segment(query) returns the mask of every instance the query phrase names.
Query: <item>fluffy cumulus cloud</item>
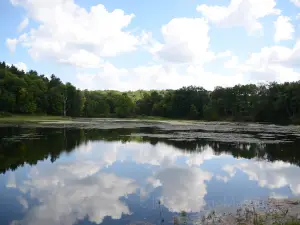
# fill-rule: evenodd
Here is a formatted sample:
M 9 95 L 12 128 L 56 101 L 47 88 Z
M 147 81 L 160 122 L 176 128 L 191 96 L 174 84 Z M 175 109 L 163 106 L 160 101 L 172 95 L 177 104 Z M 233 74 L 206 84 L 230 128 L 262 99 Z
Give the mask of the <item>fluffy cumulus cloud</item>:
M 203 147 L 201 154 L 182 152 L 174 147 L 163 144 L 158 144 L 154 146 L 150 144 L 143 144 L 131 142 L 124 144 L 120 142 L 112 143 L 93 143 L 89 142 L 78 147 L 73 156 L 73 160 L 57 162 L 50 165 L 38 165 L 31 168 L 27 176 L 17 182 L 12 172 L 7 183 L 7 188 L 18 188 L 23 195 L 17 196 L 17 200 L 25 211 L 24 219 L 11 223 L 15 224 L 43 224 L 47 225 L 74 224 L 80 220 L 87 218 L 92 222 L 100 225 L 106 215 L 118 220 L 123 215 L 131 213 L 127 205 L 119 199 L 134 193 L 139 189 L 146 195 L 156 188 L 162 188 L 161 198 L 163 204 L 171 211 L 178 212 L 182 210 L 198 212 L 205 204 L 204 198 L 207 193 L 206 182 L 212 179 L 212 174 L 199 168 L 204 161 L 217 157 L 222 157 L 222 155 L 215 156 L 213 150 L 207 146 Z M 153 166 L 153 174 L 149 177 L 143 177 L 141 181 L 118 176 L 113 173 L 102 172 L 102 169 L 116 162 L 127 161 L 142 165 Z M 185 163 L 181 167 L 177 167 L 178 159 L 183 159 Z M 27 203 L 36 199 L 40 204 L 32 205 Z
M 197 153 L 185 153 L 178 149 L 169 145 L 159 143 L 154 146 L 150 144 L 145 144 L 141 145 L 140 143 L 130 142 L 125 145 L 121 143 L 115 143 L 111 144 L 101 143 L 101 151 L 99 151 L 99 144 L 88 143 L 85 145 L 81 145 L 78 149 L 76 156 L 79 160 L 88 160 L 86 159 L 96 160 L 99 168 L 103 168 L 112 164 L 117 161 L 123 161 L 127 160 L 139 164 L 148 164 L 154 166 L 166 167 L 170 167 L 176 165 L 177 160 L 181 158 L 187 167 L 199 166 L 207 160 L 215 158 L 223 157 L 225 155 L 223 154 L 216 156 L 212 148 L 208 146 L 204 146 L 201 150 L 201 154 Z M 131 157 L 124 157 L 129 155 Z M 74 164 L 74 170 L 76 165 Z M 90 158 L 92 155 L 92 159 Z
M 26 64 L 22 62 L 19 62 L 13 65 L 19 69 L 20 70 L 24 70 L 22 71 L 27 72 L 27 65 Z
M 210 39 L 209 32 L 210 28 L 207 21 L 203 18 L 174 18 L 168 23 L 162 26 L 161 31 L 163 38 L 164 42 L 162 43 L 155 40 L 148 34 L 144 38 L 147 42 L 148 51 L 153 54 L 157 58 L 163 60 L 165 63 L 197 65 L 202 65 L 211 61 L 219 59 L 223 59 L 231 56 L 232 52 L 228 50 L 227 51 L 215 53 L 210 50 Z
M 300 7 L 300 0 L 289 0 L 298 7 Z
M 44 169 L 36 167 L 30 171 L 29 178 L 19 185 L 21 191 L 28 194 L 34 199 L 38 200 L 41 203 L 29 208 L 26 199 L 18 197 L 18 201 L 27 210 L 25 218 L 19 221 L 14 221 L 13 224 L 30 224 L 34 225 L 43 224 L 48 225 L 71 224 L 75 224 L 78 220 L 82 220 L 88 217 L 89 221 L 98 224 L 102 223 L 104 217 L 109 216 L 115 219 L 119 219 L 124 214 L 131 214 L 126 204 L 119 200 L 122 197 L 135 192 L 137 187 L 132 180 L 118 177 L 116 175 L 108 173 L 98 173 L 99 167 L 95 164 L 91 162 L 80 163 L 80 165 L 70 163 Z
M 77 67 L 84 68 L 99 68 L 101 67 L 102 59 L 95 54 L 96 53 L 89 52 L 83 49 L 81 49 L 77 51 L 79 52 L 74 53 L 69 56 L 65 57 L 67 58 L 58 59 L 59 62 L 73 65 Z
M 161 30 L 165 43 L 161 45 L 161 48 L 157 49 L 157 53 L 159 57 L 168 62 L 179 63 L 196 62 L 201 62 L 207 59 L 208 55 L 208 50 L 210 39 L 208 34 L 209 30 L 209 26 L 205 20 L 201 18 L 176 18 L 171 20 L 168 24 L 164 25 Z
M 22 196 L 18 196 L 17 199 L 17 200 L 23 208 L 23 209 L 27 210 L 29 207 L 28 201 L 24 198 Z
M 207 193 L 206 186 L 205 182 L 209 181 L 212 177 L 211 174 L 198 168 L 188 168 L 172 167 L 159 171 L 155 176 L 155 178 L 162 187 L 162 195 L 161 199 L 163 203 L 170 211 L 175 212 L 180 212 L 183 210 L 189 212 L 199 212 L 205 205 L 204 197 Z
M 227 183 L 229 181 L 229 177 L 226 176 L 216 175 L 216 179 L 219 181 L 224 181 L 222 182 Z
M 18 69 L 22 71 L 27 72 L 27 65 L 23 62 L 18 62 L 16 63 L 12 63 L 14 64 L 7 63 L 8 66 L 12 66 L 12 65 L 16 67 Z
M 266 187 L 270 189 L 275 189 L 284 187 L 288 186 L 291 190 L 294 195 L 300 195 L 300 182 L 298 178 L 298 175 L 300 171 L 298 167 L 294 165 L 280 161 L 274 162 L 273 163 L 267 162 L 261 162 L 250 161 L 232 165 L 228 165 L 223 168 L 230 176 L 234 176 L 237 169 L 242 171 L 247 174 L 250 180 L 257 181 L 261 187 Z
M 232 0 L 228 6 L 212 6 L 204 4 L 198 6 L 197 9 L 202 15 L 210 21 L 220 26 L 227 27 L 231 27 L 238 26 L 243 27 L 250 33 L 258 31 L 262 31 L 263 26 L 260 20 L 261 19 L 269 15 L 276 15 L 280 14 L 280 10 L 276 8 L 276 0 L 263 0 L 265 1 L 257 0 Z
M 274 23 L 275 28 L 275 32 L 274 41 L 277 42 L 284 40 L 289 40 L 293 39 L 293 34 L 294 36 L 295 29 L 292 23 L 290 18 L 285 16 L 279 16 L 277 20 Z
M 31 56 L 36 59 L 49 58 L 53 58 L 60 62 L 69 63 L 76 66 L 97 68 L 101 63 L 101 58 L 115 56 L 125 52 L 129 52 L 134 51 L 139 43 L 139 37 L 125 30 L 134 18 L 134 14 L 127 14 L 123 11 L 119 9 L 110 12 L 101 4 L 94 6 L 89 10 L 84 9 L 71 0 L 39 1 L 41 0 L 11 0 L 12 4 L 16 6 L 21 6 L 26 9 L 30 18 L 40 24 L 37 28 L 33 28 L 27 33 L 16 39 L 8 41 L 13 51 L 13 46 L 18 42 L 28 49 Z
M 163 205 L 173 212 L 179 212 L 182 210 L 197 212 L 205 206 L 204 198 L 207 193 L 207 189 L 206 182 L 210 181 L 213 175 L 210 173 L 199 168 L 205 161 L 225 156 L 224 154 L 216 155 L 211 147 L 207 146 L 203 146 L 200 153 L 183 152 L 175 147 L 161 143 L 159 143 L 154 146 L 150 144 L 143 144 L 142 148 L 140 143 L 129 142 L 125 145 L 121 143 L 107 144 L 103 143 L 102 150 L 99 152 L 99 145 L 93 144 L 89 144 L 84 147 L 90 150 L 88 151 L 83 150 L 83 146 L 79 148 L 80 152 L 77 158 L 85 161 L 85 157 L 89 158 L 87 151 L 99 165 L 110 165 L 117 161 L 122 161 L 133 162 L 142 165 L 153 166 L 153 175 L 145 179 L 147 183 L 140 187 L 141 193 L 141 197 L 148 197 L 153 190 L 160 187 L 162 191 L 160 197 Z M 184 162 L 181 167 L 178 167 L 178 161 Z M 76 164 L 71 170 L 76 167 Z
M 181 88 L 183 86 L 195 85 L 202 86 L 210 90 L 217 86 L 230 86 L 236 84 L 246 83 L 242 74 L 240 73 L 235 73 L 226 76 L 216 73 L 205 71 L 203 67 L 198 65 L 179 65 L 173 66 L 161 64 L 137 67 L 132 69 L 118 68 L 111 64 L 105 64 L 98 73 L 93 74 L 83 73 L 77 74 L 77 86 L 83 89 L 87 88 L 92 89 L 116 89 L 120 90 L 155 89 Z
M 298 71 L 299 66 L 297 62 L 299 62 L 300 58 L 300 41 L 298 40 L 292 48 L 277 45 L 277 46 L 266 47 L 262 48 L 259 52 L 251 53 L 248 58 L 245 62 L 239 62 L 238 57 L 234 56 L 223 65 L 227 67 L 233 68 L 247 76 L 249 81 L 256 82 L 266 82 L 275 81 L 280 82 L 300 80 L 300 74 Z
M 19 24 L 18 28 L 18 32 L 22 32 L 28 25 L 29 24 L 29 20 L 30 19 L 26 18 Z
M 6 186 L 8 188 L 16 188 L 16 181 L 15 174 L 13 173 L 9 173 L 8 176 L 8 178 Z
M 279 46 L 268 47 L 262 48 L 260 52 L 256 53 L 252 53 L 249 58 L 246 62 L 247 65 L 252 66 L 256 65 L 256 67 L 263 67 L 267 65 L 293 65 L 298 58 L 299 44 L 298 44 L 292 49 L 287 47 Z
M 7 38 L 6 45 L 12 54 L 20 46 L 28 50 L 29 55 L 35 60 L 55 60 L 56 63 L 72 65 L 76 70 L 75 78 L 69 80 L 81 89 L 112 89 L 125 90 L 148 89 L 173 89 L 191 85 L 202 86 L 210 91 L 217 86 L 232 86 L 238 84 L 253 83 L 275 81 L 279 82 L 299 80 L 299 73 L 300 43 L 297 36 L 296 28 L 293 24 L 295 17 L 285 12 L 281 13 L 289 16 L 282 16 L 275 0 L 231 0 L 228 5 L 214 5 L 202 4 L 194 7 L 198 10 L 198 17 L 175 17 L 161 24 L 156 24 L 159 33 L 149 30 L 143 30 L 143 27 L 132 27 L 132 20 L 141 20 L 130 12 L 125 12 L 121 9 L 107 10 L 104 5 L 99 4 L 87 9 L 74 0 L 58 0 L 52 1 L 42 0 L 10 0 L 15 7 L 23 7 L 26 11 L 26 18 L 22 21 L 17 29 L 21 32 L 19 36 Z M 219 27 L 241 27 L 246 29 L 243 35 L 262 33 L 266 16 L 271 19 L 275 29 L 274 38 L 275 45 L 269 44 L 265 47 L 261 44 L 261 50 L 249 50 L 246 45 L 244 52 L 248 52 L 248 57 L 244 55 L 235 55 L 230 48 L 236 41 L 240 41 L 241 37 L 226 43 L 220 52 L 216 46 L 223 46 L 219 40 L 217 45 L 213 36 Z M 132 67 L 120 66 L 123 57 L 128 57 L 122 53 L 134 52 L 132 60 L 136 60 L 141 52 L 147 54 L 146 62 Z M 296 39 L 294 47 L 280 45 L 286 40 L 293 40 Z M 291 0 L 297 7 L 299 0 Z M 29 30 L 28 28 L 29 20 L 33 22 Z M 118 55 L 116 62 L 111 60 Z M 28 69 L 20 64 L 20 68 Z
M 239 60 L 237 56 L 233 55 L 230 59 L 224 62 L 224 68 L 227 68 L 232 69 L 237 68 L 239 64 Z
M 212 148 L 208 146 L 204 146 L 201 150 L 201 154 L 197 153 L 185 153 L 180 150 L 165 144 L 158 144 L 154 146 L 150 146 L 142 151 L 140 151 L 140 144 L 134 146 L 136 147 L 131 146 L 130 151 L 132 155 L 132 159 L 136 162 L 139 163 L 155 165 L 163 167 L 170 167 L 176 165 L 177 160 L 181 158 L 184 161 L 186 166 L 190 168 L 199 166 L 208 160 L 215 158 L 223 157 L 223 154 L 216 156 Z
M 16 39 L 12 39 L 8 38 L 6 41 L 6 45 L 10 52 L 13 53 L 15 52 L 17 44 L 18 44 L 18 40 Z

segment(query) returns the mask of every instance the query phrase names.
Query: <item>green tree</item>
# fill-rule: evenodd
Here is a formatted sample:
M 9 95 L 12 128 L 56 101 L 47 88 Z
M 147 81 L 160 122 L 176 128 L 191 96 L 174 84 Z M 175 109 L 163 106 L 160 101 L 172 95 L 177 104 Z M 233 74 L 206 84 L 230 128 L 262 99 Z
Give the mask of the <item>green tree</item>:
M 19 91 L 19 99 L 18 97 L 19 103 L 19 109 L 21 113 L 27 113 L 31 114 L 35 112 L 37 107 L 36 104 L 36 103 L 33 97 L 32 92 L 30 92 L 24 88 L 21 88 Z
M 123 118 L 133 116 L 133 115 L 135 111 L 135 104 L 133 102 L 126 93 L 124 93 L 118 97 L 116 105 L 116 115 L 119 117 Z
M 199 114 L 197 109 L 195 105 L 193 103 L 190 108 L 189 117 L 189 119 L 197 119 Z
M 26 73 L 17 69 L 15 66 L 9 66 L 4 62 L 0 62 L 0 111 L 3 112 L 28 114 L 39 113 L 53 115 L 65 115 L 75 117 L 83 116 L 88 117 L 106 117 L 110 116 L 123 117 L 132 117 L 137 115 L 160 116 L 172 118 L 195 119 L 249 121 L 276 123 L 300 123 L 300 82 L 288 82 L 280 84 L 275 82 L 264 85 L 256 85 L 252 84 L 244 85 L 237 85 L 225 88 L 221 87 L 216 87 L 212 92 L 208 91 L 201 87 L 191 86 L 182 88 L 175 90 L 146 91 L 142 90 L 123 92 L 113 90 L 93 91 L 80 91 L 70 83 L 65 84 L 57 77 L 53 74 L 49 79 L 43 75 L 39 75 L 36 71 L 32 70 Z

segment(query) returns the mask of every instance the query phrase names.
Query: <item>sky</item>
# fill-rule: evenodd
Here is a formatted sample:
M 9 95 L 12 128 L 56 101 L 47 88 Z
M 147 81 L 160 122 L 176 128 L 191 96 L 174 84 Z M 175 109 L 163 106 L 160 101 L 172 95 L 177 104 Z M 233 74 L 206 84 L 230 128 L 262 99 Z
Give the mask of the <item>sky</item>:
M 159 89 L 174 89 L 191 85 L 201 86 L 212 91 L 217 85 L 226 87 L 238 84 L 296 81 L 300 79 L 300 0 L 150 0 L 1 0 L 0 5 L 0 60 L 13 65 L 25 71 L 34 70 L 47 76 L 54 74 L 64 82 L 69 82 L 81 89 L 97 90 L 110 89 L 118 90 Z

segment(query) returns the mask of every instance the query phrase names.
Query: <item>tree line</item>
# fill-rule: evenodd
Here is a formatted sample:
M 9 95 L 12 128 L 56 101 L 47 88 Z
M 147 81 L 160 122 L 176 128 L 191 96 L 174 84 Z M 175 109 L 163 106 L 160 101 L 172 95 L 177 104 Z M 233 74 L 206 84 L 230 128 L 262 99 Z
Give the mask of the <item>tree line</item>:
M 143 90 L 122 92 L 111 90 L 98 91 L 80 90 L 75 87 L 70 83 L 64 83 L 57 77 L 53 75 L 49 78 L 32 70 L 26 72 L 19 70 L 14 66 L 10 66 L 3 62 L 0 65 L 0 111 L 3 114 L 9 113 L 16 114 L 25 114 L 58 115 L 76 117 L 120 117 L 155 116 L 178 119 L 208 120 L 210 121 L 219 120 L 242 121 L 264 122 L 273 123 L 300 123 L 300 82 L 288 82 L 281 84 L 274 82 L 266 84 L 256 85 L 252 84 L 242 85 L 237 85 L 233 87 L 217 87 L 212 91 L 208 91 L 201 87 L 190 86 L 174 90 L 147 91 Z

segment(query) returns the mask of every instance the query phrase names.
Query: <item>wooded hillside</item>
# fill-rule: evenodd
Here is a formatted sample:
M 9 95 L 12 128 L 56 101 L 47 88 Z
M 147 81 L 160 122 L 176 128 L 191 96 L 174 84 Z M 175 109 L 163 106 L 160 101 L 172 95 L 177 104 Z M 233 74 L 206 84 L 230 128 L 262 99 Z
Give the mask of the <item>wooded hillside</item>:
M 124 92 L 110 90 L 98 91 L 79 90 L 70 83 L 65 84 L 53 74 L 50 79 L 32 70 L 26 73 L 17 69 L 15 66 L 8 66 L 3 61 L 0 65 L 0 112 L 4 113 L 21 114 L 35 114 L 64 115 L 74 117 L 117 117 L 156 116 L 172 118 L 203 120 L 223 120 L 246 121 L 268 122 L 279 123 L 296 123 L 300 121 L 300 82 L 296 82 L 280 84 L 274 82 L 266 85 L 239 85 L 227 88 L 217 87 L 212 91 L 208 91 L 201 87 L 189 86 L 177 90 L 147 91 L 143 90 Z

